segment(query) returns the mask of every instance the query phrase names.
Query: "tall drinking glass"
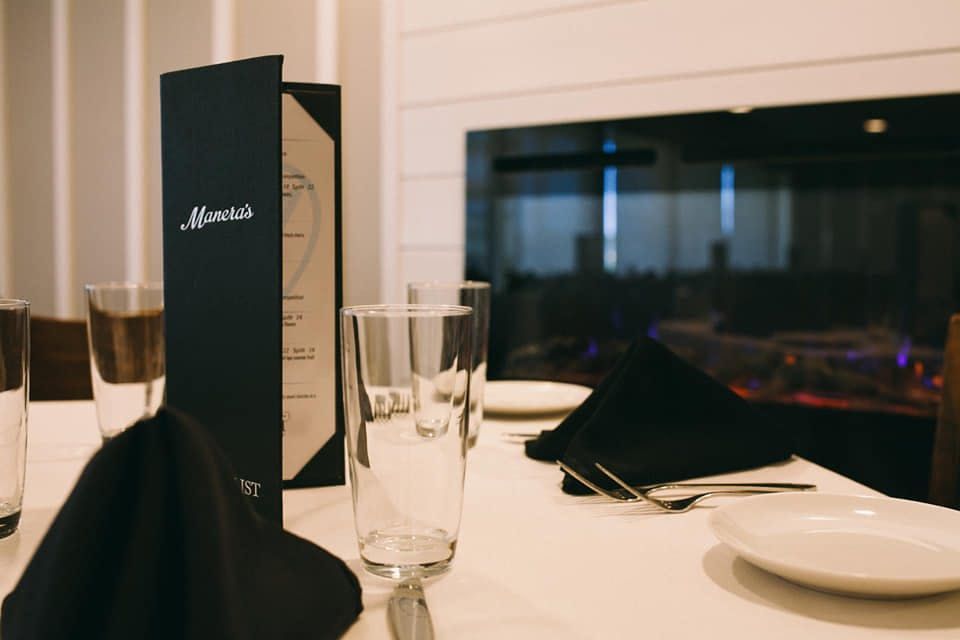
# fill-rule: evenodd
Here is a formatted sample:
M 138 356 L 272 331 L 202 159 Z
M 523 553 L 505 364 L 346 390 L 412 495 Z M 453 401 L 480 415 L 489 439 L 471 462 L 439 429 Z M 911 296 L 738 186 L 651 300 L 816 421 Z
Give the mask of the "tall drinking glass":
M 472 351 L 469 418 L 468 445 L 472 448 L 476 443 L 483 418 L 483 402 L 487 363 L 491 290 L 490 283 L 477 281 L 442 282 L 441 281 L 408 283 L 407 290 L 409 303 L 418 304 L 431 304 L 460 305 L 470 307 L 473 311 L 471 330 L 473 344 Z
M 424 305 L 353 306 L 341 310 L 342 344 L 341 358 L 350 474 L 356 529 L 361 559 L 369 572 L 392 579 L 420 578 L 446 572 L 454 556 L 460 522 L 465 466 L 469 392 L 470 333 L 471 309 L 460 306 Z
M 27 406 L 29 391 L 29 302 L 21 300 L 0 299 L 0 539 L 16 532 L 20 519 L 24 484 L 27 432 Z
M 88 313 L 87 322 L 92 382 L 100 429 L 104 441 L 114 437 L 140 419 L 154 415 L 162 401 L 165 382 L 165 351 L 162 283 L 104 283 L 86 286 Z

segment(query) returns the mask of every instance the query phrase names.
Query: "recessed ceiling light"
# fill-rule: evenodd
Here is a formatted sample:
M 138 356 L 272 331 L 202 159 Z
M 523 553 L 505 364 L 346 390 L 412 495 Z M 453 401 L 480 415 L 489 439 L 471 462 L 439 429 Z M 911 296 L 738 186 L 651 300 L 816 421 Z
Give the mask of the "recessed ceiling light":
M 880 134 L 886 132 L 888 128 L 888 121 L 882 118 L 871 118 L 864 121 L 863 128 L 865 132 L 873 134 Z
M 750 113 L 754 108 L 750 106 L 740 106 L 729 109 L 730 113 L 737 114 L 743 114 Z

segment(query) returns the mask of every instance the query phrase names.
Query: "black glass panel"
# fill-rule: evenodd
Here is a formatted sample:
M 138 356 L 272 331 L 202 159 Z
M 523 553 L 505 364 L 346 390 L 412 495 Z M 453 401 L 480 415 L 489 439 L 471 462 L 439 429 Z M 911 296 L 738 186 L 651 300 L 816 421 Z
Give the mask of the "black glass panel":
M 468 134 L 467 276 L 492 281 L 494 290 L 489 377 L 495 378 L 541 378 L 595 384 L 634 335 L 655 335 L 747 397 L 763 402 L 932 416 L 939 398 L 943 344 L 948 316 L 960 308 L 960 95 L 937 96 L 757 109 L 745 113 L 717 112 L 478 132 Z

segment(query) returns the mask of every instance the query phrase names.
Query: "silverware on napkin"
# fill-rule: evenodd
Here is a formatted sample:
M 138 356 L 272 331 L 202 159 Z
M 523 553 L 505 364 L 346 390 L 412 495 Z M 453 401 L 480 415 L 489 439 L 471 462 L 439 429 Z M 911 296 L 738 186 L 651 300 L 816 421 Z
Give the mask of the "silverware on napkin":
M 420 580 L 415 578 L 400 582 L 394 589 L 388 603 L 388 617 L 392 634 L 396 640 L 434 640 L 434 634 L 432 622 Z

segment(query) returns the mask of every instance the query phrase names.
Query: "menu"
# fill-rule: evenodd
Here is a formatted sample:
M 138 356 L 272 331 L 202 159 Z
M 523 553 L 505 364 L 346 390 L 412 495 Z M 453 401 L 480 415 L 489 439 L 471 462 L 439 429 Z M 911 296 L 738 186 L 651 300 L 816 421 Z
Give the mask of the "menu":
M 166 403 L 194 417 L 213 435 L 231 463 L 239 489 L 264 518 L 281 525 L 283 488 L 344 483 L 343 422 L 339 388 L 337 310 L 341 303 L 340 226 L 340 90 L 338 86 L 282 82 L 282 56 L 267 56 L 162 74 L 161 79 L 161 116 L 166 362 Z

